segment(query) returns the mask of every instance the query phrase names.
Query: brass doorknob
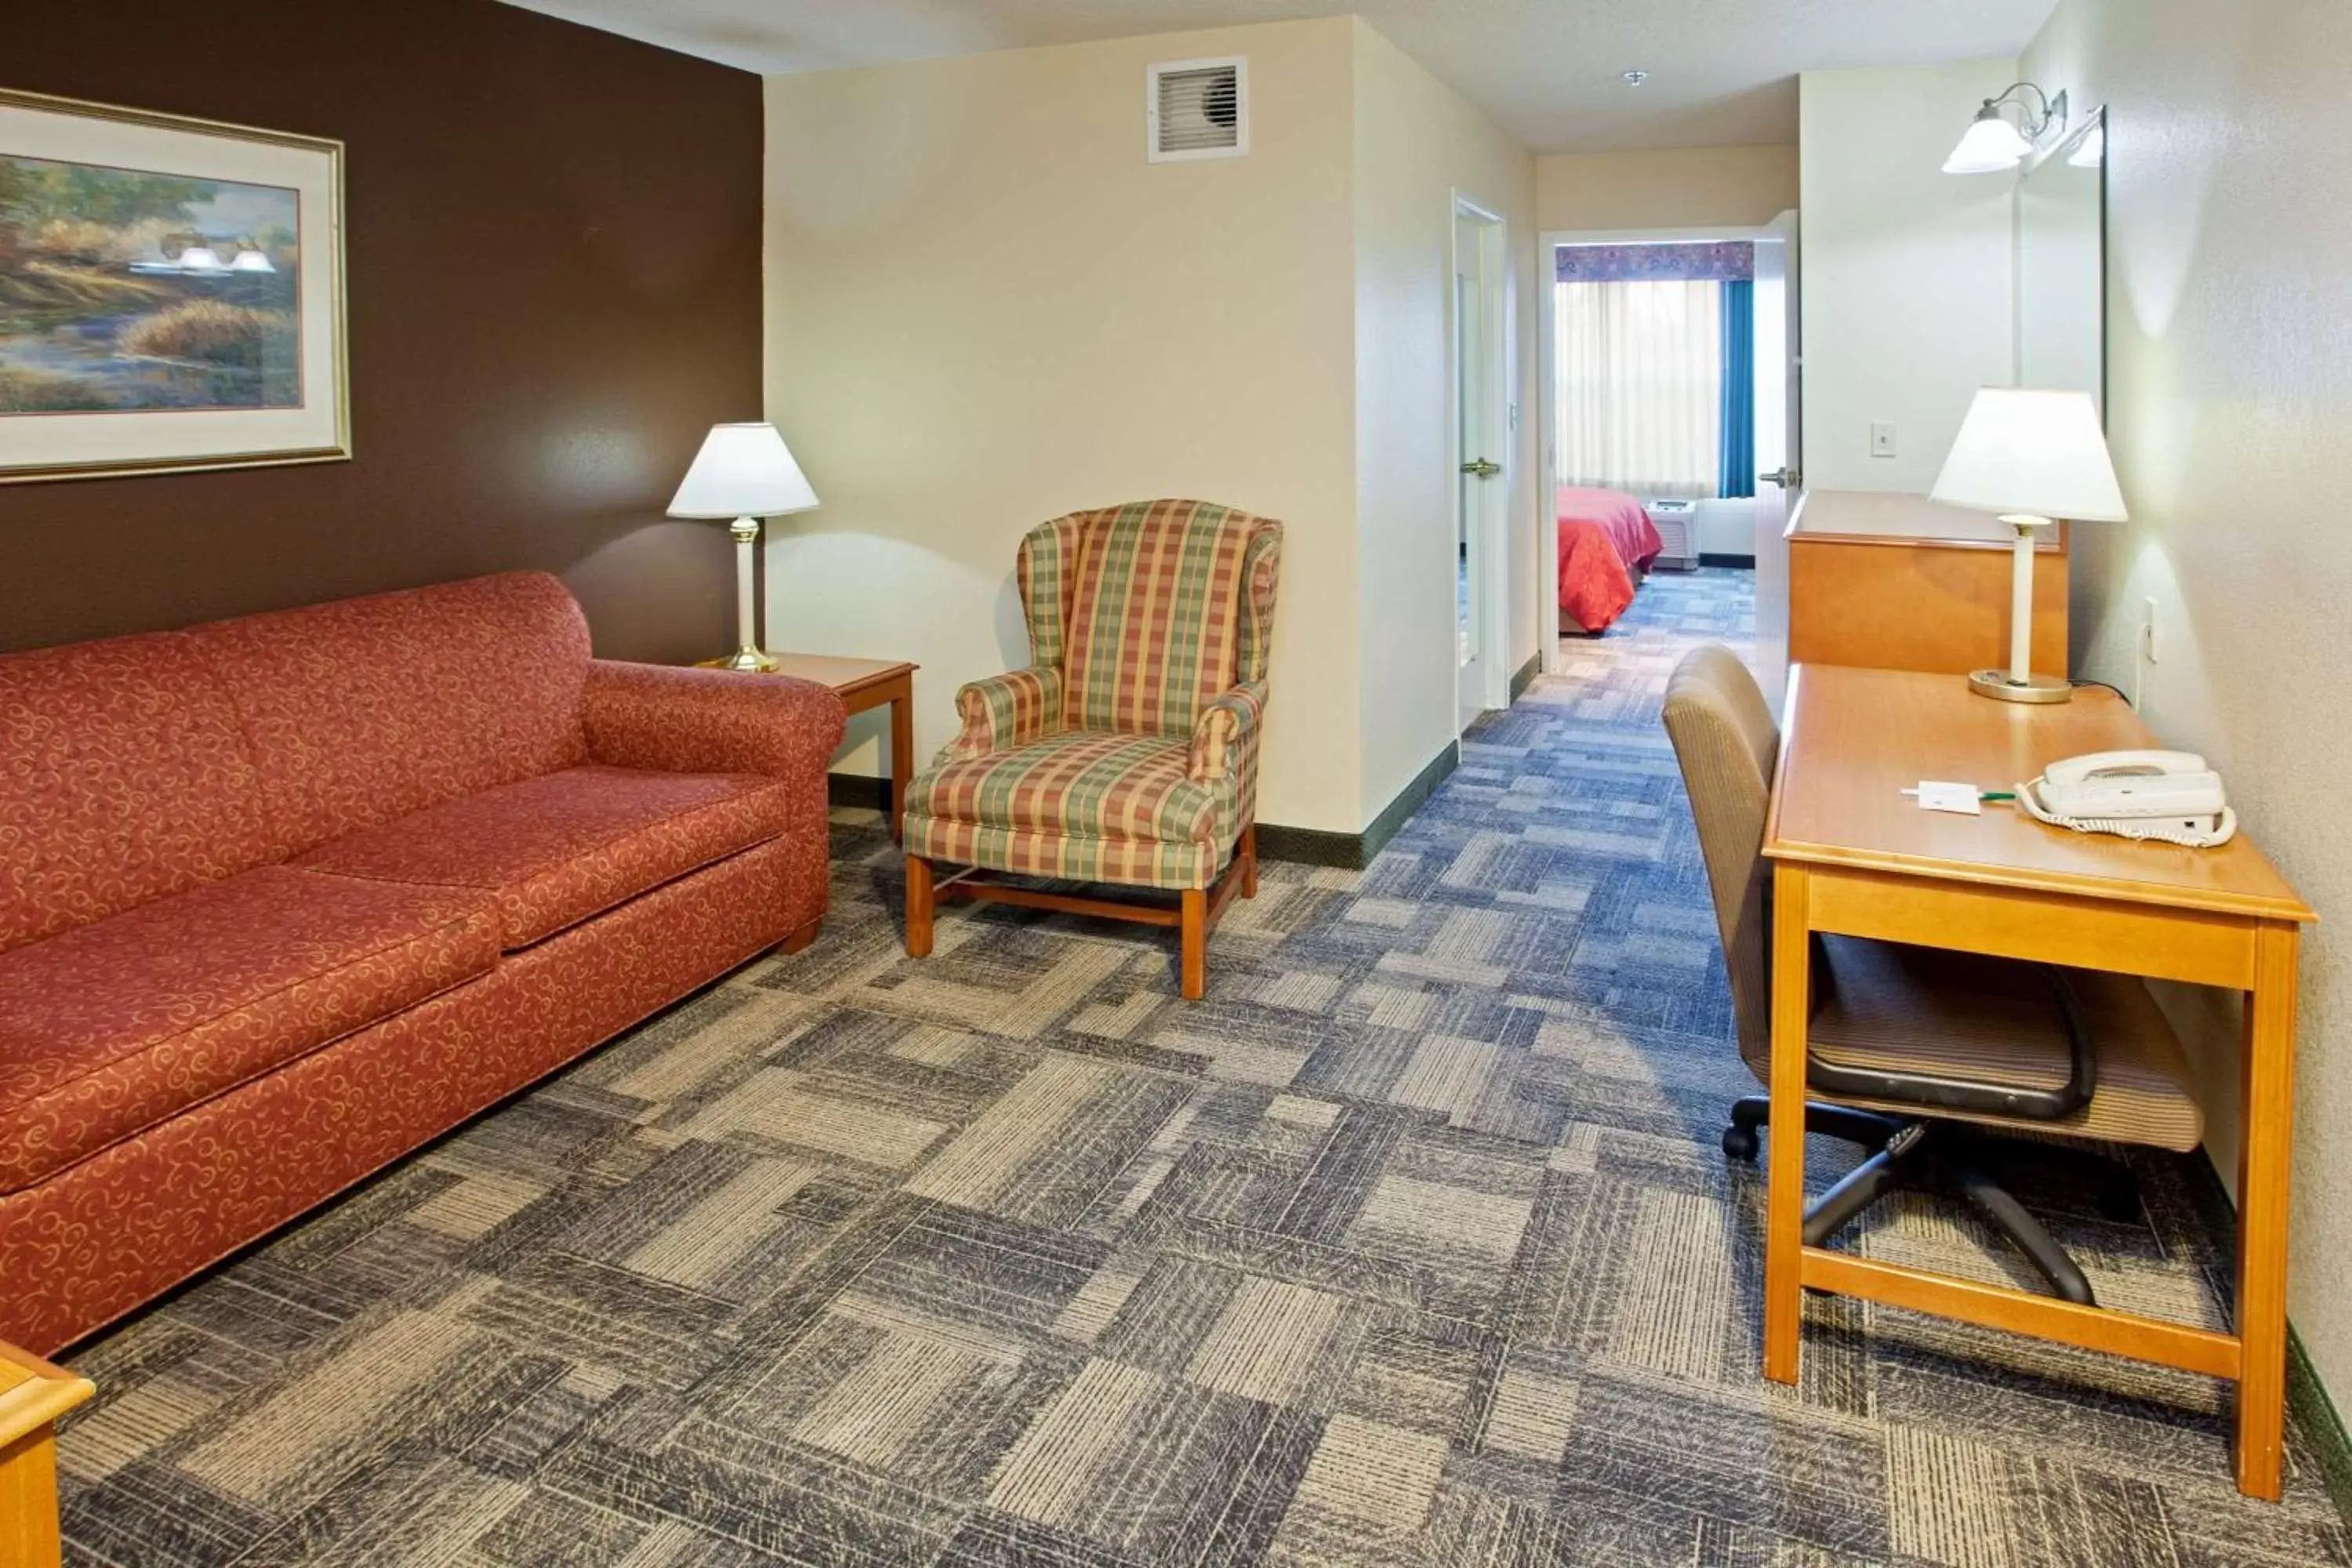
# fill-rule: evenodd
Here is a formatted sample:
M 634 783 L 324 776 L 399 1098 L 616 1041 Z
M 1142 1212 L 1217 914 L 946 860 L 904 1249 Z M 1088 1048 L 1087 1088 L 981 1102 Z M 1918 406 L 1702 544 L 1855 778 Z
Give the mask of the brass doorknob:
M 1462 473 L 1482 478 L 1495 477 L 1502 472 L 1502 465 L 1482 458 L 1461 464 Z

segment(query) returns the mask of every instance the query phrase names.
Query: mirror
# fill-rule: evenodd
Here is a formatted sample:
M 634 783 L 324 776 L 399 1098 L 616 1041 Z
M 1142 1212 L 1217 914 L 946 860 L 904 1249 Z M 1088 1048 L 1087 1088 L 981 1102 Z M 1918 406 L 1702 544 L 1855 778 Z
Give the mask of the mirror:
M 2019 385 L 2087 390 L 2105 415 L 2105 111 L 2095 110 L 2027 171 L 2017 190 L 2017 272 Z

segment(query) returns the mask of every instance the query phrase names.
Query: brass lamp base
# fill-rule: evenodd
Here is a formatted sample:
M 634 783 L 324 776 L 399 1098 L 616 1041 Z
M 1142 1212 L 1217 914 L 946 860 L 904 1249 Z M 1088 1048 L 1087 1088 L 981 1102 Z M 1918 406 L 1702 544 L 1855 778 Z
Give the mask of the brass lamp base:
M 744 646 L 730 657 L 709 662 L 714 667 L 740 671 L 760 672 L 773 672 L 780 668 L 780 659 L 753 647 Z
M 2071 700 L 2073 689 L 2071 682 L 2063 679 L 2040 675 L 2029 675 L 2023 684 L 2015 682 L 2009 671 L 2000 669 L 1979 669 L 1969 674 L 1970 689 L 1978 695 L 2010 702 L 2041 704 L 2063 703 Z

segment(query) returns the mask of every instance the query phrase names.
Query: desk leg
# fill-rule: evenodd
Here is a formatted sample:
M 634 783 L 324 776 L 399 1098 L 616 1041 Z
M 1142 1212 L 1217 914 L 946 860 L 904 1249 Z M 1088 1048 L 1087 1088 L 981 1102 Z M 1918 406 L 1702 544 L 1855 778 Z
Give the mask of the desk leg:
M 911 678 L 899 682 L 890 700 L 890 758 L 891 778 L 890 824 L 894 839 L 904 843 L 903 822 L 908 788 L 912 777 L 914 751 Z
M 1783 865 L 1774 868 L 1774 924 L 1769 938 L 1772 984 L 1765 1279 L 1764 1286 L 1763 1372 L 1769 1380 L 1793 1384 L 1799 1377 L 1802 1290 L 1801 1281 L 1803 1234 L 1806 1074 L 1805 1047 L 1810 1012 L 1809 872 L 1801 866 Z
M 2281 1495 L 2285 1334 L 2285 1298 L 2298 935 L 2293 924 L 2276 923 L 2257 928 L 2255 984 L 2247 995 L 2241 1065 L 2242 1121 L 2238 1181 L 2239 1247 L 2236 1308 L 2242 1358 L 2236 1405 L 2236 1478 L 2240 1491 L 2274 1501 Z

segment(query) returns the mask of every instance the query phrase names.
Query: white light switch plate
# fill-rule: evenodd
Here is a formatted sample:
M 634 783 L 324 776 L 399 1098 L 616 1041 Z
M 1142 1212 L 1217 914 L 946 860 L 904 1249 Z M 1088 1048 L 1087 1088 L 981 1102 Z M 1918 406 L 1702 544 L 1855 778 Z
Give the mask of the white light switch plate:
M 1896 426 L 1892 421 L 1874 421 L 1870 428 L 1872 456 L 1875 458 L 1894 458 L 1898 455 Z

